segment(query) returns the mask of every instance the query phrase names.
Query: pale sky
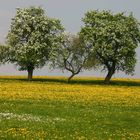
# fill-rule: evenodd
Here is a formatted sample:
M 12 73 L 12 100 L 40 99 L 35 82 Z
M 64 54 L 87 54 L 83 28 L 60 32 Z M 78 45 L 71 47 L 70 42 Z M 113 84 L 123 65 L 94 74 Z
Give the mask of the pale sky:
M 47 16 L 56 18 L 60 19 L 67 32 L 70 32 L 75 33 L 79 31 L 81 26 L 82 26 L 81 18 L 84 17 L 84 13 L 89 10 L 97 10 L 95 9 L 104 10 L 110 10 L 114 12 L 114 13 L 119 12 L 124 12 L 129 13 L 133 12 L 134 16 L 140 21 L 140 0 L 0 0 L 0 43 L 4 43 L 5 42 L 5 38 L 9 29 L 11 21 L 11 18 L 15 16 L 16 10 L 16 8 L 20 8 L 32 6 L 41 6 L 44 10 L 45 8 L 46 14 Z M 12 64 L 8 64 L 4 66 L 0 66 L 0 75 L 26 75 L 26 72 L 20 72 L 16 70 L 17 68 Z M 68 75 L 68 73 L 64 73 L 64 74 L 57 70 L 55 71 L 51 71 L 46 67 L 42 68 L 44 69 L 34 71 L 34 75 L 64 75 Z M 132 78 L 140 78 L 140 71 L 139 73 L 140 67 L 140 47 L 136 50 L 137 52 L 137 57 L 138 61 L 137 62 L 135 74 Z M 100 71 L 96 72 L 95 73 L 93 69 L 92 71 L 89 71 L 81 73 L 80 76 L 96 76 L 101 77 L 99 76 L 103 76 L 107 73 L 101 73 Z M 112 76 L 115 77 L 132 77 L 127 75 L 123 73 L 119 73 Z

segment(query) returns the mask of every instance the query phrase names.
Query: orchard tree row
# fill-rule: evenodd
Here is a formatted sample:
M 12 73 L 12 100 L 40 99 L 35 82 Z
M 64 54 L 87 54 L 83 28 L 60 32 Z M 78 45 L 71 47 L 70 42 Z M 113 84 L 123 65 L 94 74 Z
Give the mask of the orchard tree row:
M 95 69 L 99 69 L 107 71 L 107 75 L 105 79 L 105 83 L 109 83 L 111 78 L 113 74 L 118 71 L 122 71 L 128 74 L 133 74 L 135 69 L 136 59 L 136 49 L 140 41 L 140 25 L 138 21 L 134 18 L 132 14 L 126 15 L 123 13 L 114 14 L 110 11 L 100 11 L 96 10 L 87 12 L 82 20 L 84 24 L 80 31 L 75 35 L 69 34 L 71 33 L 66 33 L 64 28 L 61 23 L 59 19 L 50 18 L 45 15 L 45 11 L 39 7 L 28 7 L 30 8 L 18 9 L 15 16 L 11 22 L 11 26 L 6 39 L 6 45 L 0 45 L 0 60 L 1 64 L 8 62 L 16 64 L 19 68 L 19 70 L 26 70 L 28 73 L 28 80 L 32 80 L 33 72 L 36 68 L 41 68 L 46 65 L 52 68 L 57 68 L 71 72 L 71 75 L 68 79 L 68 83 L 71 78 L 79 73 L 84 70 Z

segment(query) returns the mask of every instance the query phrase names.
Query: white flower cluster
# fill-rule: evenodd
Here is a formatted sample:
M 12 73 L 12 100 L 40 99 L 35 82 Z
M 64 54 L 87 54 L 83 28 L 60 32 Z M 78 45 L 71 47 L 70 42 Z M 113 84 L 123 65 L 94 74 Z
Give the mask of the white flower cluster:
M 56 117 L 54 118 L 49 118 L 51 117 L 47 118 L 40 116 L 34 116 L 30 114 L 17 114 L 6 112 L 1 112 L 0 115 L 0 121 L 2 121 L 4 119 L 8 120 L 13 119 L 15 119 L 19 121 L 23 121 L 38 122 L 50 122 L 48 123 L 57 121 L 61 122 L 59 121 L 65 121 L 65 119 Z

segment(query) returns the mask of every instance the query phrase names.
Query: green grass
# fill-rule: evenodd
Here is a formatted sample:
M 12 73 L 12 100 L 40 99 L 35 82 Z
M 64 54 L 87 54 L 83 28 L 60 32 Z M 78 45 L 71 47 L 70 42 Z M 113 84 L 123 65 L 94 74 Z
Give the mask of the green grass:
M 124 79 L 114 79 L 109 86 L 102 83 L 104 79 L 86 78 L 76 78 L 72 80 L 70 84 L 67 84 L 65 78 L 51 77 L 40 77 L 36 78 L 31 82 L 26 81 L 23 77 L 0 77 L 0 140 L 32 140 L 79 140 L 110 140 L 108 139 L 117 140 L 140 140 L 140 80 Z

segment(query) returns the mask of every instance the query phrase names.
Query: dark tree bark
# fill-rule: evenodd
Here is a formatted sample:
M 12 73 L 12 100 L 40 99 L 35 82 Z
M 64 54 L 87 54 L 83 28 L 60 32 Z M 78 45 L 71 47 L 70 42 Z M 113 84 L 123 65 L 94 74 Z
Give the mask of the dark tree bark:
M 33 76 L 33 68 L 29 67 L 27 71 L 28 71 L 28 81 L 31 81 Z
M 68 84 L 70 81 L 76 74 L 73 73 L 68 79 Z
M 109 84 L 112 77 L 115 72 L 115 70 L 114 69 L 110 69 L 109 68 L 108 73 L 104 81 L 105 84 Z

